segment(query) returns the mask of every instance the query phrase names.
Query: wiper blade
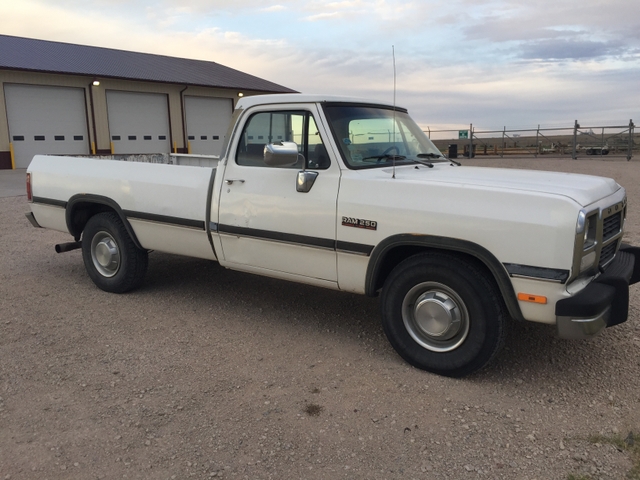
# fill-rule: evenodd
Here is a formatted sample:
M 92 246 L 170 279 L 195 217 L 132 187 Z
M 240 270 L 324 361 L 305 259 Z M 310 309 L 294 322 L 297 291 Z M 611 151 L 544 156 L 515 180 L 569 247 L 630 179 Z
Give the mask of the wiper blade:
M 425 161 L 420 158 L 413 159 L 413 161 L 414 161 L 430 168 L 434 168 L 434 166 L 431 162 Z M 420 155 L 417 156 L 420 157 Z M 416 168 L 418 168 L 417 166 Z
M 441 158 L 450 162 L 458 166 L 461 166 L 461 163 L 451 159 L 441 154 L 427 153 L 421 153 L 416 156 L 419 158 L 431 158 L 436 159 Z
M 432 159 L 439 158 L 444 158 L 443 155 L 431 153 L 421 153 L 416 155 L 419 158 L 434 158 Z
M 364 161 L 374 159 L 378 161 L 385 160 L 405 160 L 406 158 L 405 156 L 397 155 L 386 154 L 382 154 L 382 155 L 371 156 L 363 158 L 362 161 Z

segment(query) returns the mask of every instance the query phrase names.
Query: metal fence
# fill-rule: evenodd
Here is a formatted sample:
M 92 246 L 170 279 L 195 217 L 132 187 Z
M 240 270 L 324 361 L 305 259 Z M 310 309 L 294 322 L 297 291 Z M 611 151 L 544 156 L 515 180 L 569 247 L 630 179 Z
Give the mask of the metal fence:
M 444 137 L 433 141 L 439 149 L 455 159 L 458 155 L 474 157 L 481 155 L 491 155 L 503 157 L 507 155 L 530 155 L 535 156 L 549 154 L 560 156 L 567 155 L 576 160 L 580 155 L 625 157 L 629 161 L 633 157 L 634 149 L 637 155 L 640 149 L 640 132 L 636 134 L 634 122 L 630 120 L 628 125 L 600 126 L 581 126 L 577 120 L 572 127 L 541 128 L 539 124 L 536 129 L 509 129 L 505 127 L 501 130 L 476 130 L 471 123 L 468 129 L 446 130 L 432 130 L 428 128 L 425 132 L 430 138 L 434 135 Z M 462 152 L 457 151 L 461 144 Z M 448 134 L 453 134 L 447 139 Z

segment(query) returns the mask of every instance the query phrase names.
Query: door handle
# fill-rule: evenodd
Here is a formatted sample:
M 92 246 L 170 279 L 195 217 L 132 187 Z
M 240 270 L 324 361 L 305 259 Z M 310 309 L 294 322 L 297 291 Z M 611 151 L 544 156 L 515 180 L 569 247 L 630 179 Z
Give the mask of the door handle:
M 235 182 L 243 183 L 246 181 L 243 179 L 227 179 L 225 180 L 226 184 L 230 185 L 234 183 Z

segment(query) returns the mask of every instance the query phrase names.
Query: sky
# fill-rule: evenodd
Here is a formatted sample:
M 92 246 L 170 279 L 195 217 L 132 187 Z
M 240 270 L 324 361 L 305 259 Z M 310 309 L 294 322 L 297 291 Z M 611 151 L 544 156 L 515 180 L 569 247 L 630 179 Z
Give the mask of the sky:
M 640 124 L 640 16 L 636 0 L 493 0 L 364 1 L 280 0 L 276 3 L 249 0 L 0 0 L 1 34 L 213 61 L 306 93 L 357 96 L 390 103 L 394 98 L 394 54 L 396 75 L 396 104 L 405 107 L 424 129 L 435 130 L 467 128 L 472 123 L 477 130 L 488 130 L 571 127 L 576 119 L 583 126 L 628 125 L 630 119 Z

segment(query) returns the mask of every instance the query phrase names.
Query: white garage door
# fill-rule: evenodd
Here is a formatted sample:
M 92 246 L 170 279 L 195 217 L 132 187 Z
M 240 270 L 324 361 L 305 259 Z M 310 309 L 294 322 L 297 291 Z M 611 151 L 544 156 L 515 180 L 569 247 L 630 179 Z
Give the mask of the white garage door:
M 170 148 L 168 100 L 166 94 L 158 94 L 112 91 L 107 91 L 108 121 L 111 140 L 116 154 L 170 153 Z
M 84 90 L 79 88 L 6 84 L 4 87 L 10 138 L 13 146 L 16 168 L 26 168 L 35 154 L 52 154 L 63 155 L 68 154 L 85 155 L 89 154 L 89 141 L 87 133 L 87 120 Z
M 207 97 L 185 96 L 185 109 L 188 140 L 192 154 L 220 155 L 223 141 L 232 115 L 233 101 L 228 98 L 215 98 Z

